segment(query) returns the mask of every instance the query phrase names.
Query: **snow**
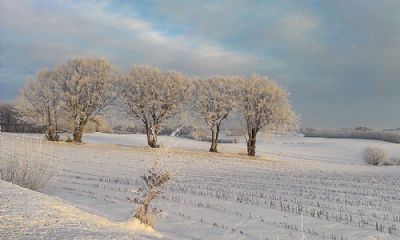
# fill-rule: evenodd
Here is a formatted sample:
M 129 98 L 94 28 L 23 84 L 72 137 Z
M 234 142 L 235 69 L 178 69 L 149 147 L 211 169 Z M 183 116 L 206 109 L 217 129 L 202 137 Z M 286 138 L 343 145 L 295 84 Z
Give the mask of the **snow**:
M 163 156 L 163 166 L 172 172 L 172 180 L 167 186 L 164 198 L 157 200 L 156 205 L 165 210 L 163 216 L 156 224 L 156 229 L 167 239 L 300 239 L 302 235 L 301 227 L 303 223 L 305 239 L 367 239 L 400 239 L 400 167 L 377 167 L 367 166 L 362 159 L 362 151 L 365 146 L 376 146 L 381 147 L 388 151 L 391 158 L 400 156 L 400 145 L 369 140 L 333 139 L 270 136 L 266 138 L 260 135 L 257 144 L 257 153 L 260 157 L 252 158 L 237 154 L 245 152 L 245 143 L 231 144 L 219 144 L 219 149 L 222 153 L 207 153 L 210 143 L 171 137 L 160 137 L 160 141 L 165 148 L 155 150 L 146 147 L 146 137 L 140 134 L 122 135 L 96 133 L 84 135 L 85 144 L 79 145 L 63 143 L 54 143 L 52 152 L 60 165 L 59 175 L 53 178 L 42 192 L 59 199 L 83 211 L 103 217 L 113 222 L 123 222 L 130 219 L 133 209 L 127 198 L 139 187 L 140 177 L 148 168 L 151 160 L 158 156 Z M 22 135 L 3 133 L 2 139 L 20 138 Z M 389 226 L 397 226 L 397 235 L 388 233 Z M 384 225 L 386 231 L 380 232 L 375 229 L 376 223 Z M 31 138 L 42 138 L 38 135 L 26 135 Z
M 35 192 L 7 182 L 0 180 L 0 239 L 86 239 L 140 239 L 155 239 L 159 239 L 160 235 L 153 230 L 149 229 L 141 224 L 137 220 L 133 220 L 122 222 L 113 222 L 100 216 L 95 215 L 84 212 L 57 199 L 45 195 L 41 193 Z

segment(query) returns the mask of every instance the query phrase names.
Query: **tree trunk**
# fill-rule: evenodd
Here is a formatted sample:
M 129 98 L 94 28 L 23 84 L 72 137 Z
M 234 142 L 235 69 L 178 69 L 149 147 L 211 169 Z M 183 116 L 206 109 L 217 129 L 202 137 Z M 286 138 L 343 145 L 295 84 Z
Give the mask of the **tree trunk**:
M 79 143 L 83 142 L 82 141 L 83 127 L 80 125 L 76 126 L 75 126 L 74 130 L 73 137 L 74 142 Z
M 211 146 L 209 150 L 209 152 L 214 152 L 218 151 L 216 149 L 216 132 L 213 128 L 211 131 L 212 131 Z
M 148 146 L 152 148 L 157 148 L 160 146 L 158 145 L 157 144 L 157 136 L 155 132 L 151 130 L 151 128 L 147 125 L 145 125 L 146 134 L 147 136 Z
M 53 124 L 51 116 L 50 106 L 48 106 L 47 111 L 47 128 L 45 134 L 47 140 L 50 141 L 58 141 L 59 139 L 58 140 L 57 128 L 53 127 Z
M 216 130 L 212 129 L 212 137 L 211 142 L 212 140 L 211 146 L 209 150 L 211 152 L 218 152 L 217 148 L 218 144 L 218 140 L 220 128 L 221 127 L 217 126 Z
M 148 141 L 148 145 L 152 148 L 157 148 L 160 146 L 157 143 L 157 135 L 156 137 L 155 133 L 151 133 L 150 135 L 150 139 Z
M 247 142 L 247 150 L 248 156 L 255 156 L 256 150 L 256 140 L 257 130 L 254 128 L 253 128 L 248 132 L 249 138 Z
M 46 139 L 49 141 L 59 141 L 59 136 L 57 132 L 57 128 L 53 127 L 54 126 L 49 125 L 46 130 L 45 136 L 46 134 Z

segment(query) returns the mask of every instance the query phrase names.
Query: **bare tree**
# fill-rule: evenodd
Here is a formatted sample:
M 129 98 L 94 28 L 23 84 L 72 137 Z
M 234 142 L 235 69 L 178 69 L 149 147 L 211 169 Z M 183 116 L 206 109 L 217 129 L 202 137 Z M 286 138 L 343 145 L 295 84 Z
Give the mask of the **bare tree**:
M 48 70 L 42 70 L 37 73 L 36 78 L 27 82 L 18 97 L 16 106 L 23 120 L 28 121 L 32 121 L 46 126 L 46 138 L 50 141 L 59 141 L 58 128 L 58 118 L 60 114 L 60 100 L 59 93 L 57 90 L 55 79 L 55 72 Z
M 114 68 L 106 59 L 95 57 L 87 58 L 83 57 L 81 58 L 75 58 L 69 61 L 65 64 L 57 67 L 56 71 L 56 75 L 60 90 L 60 94 L 62 101 L 62 107 L 68 115 L 70 119 L 74 124 L 73 140 L 80 143 L 85 125 L 103 111 L 105 107 L 113 101 L 116 95 L 115 87 L 116 73 Z
M 283 127 L 295 124 L 296 122 L 296 116 L 292 109 L 291 105 L 288 100 L 288 94 L 284 89 L 274 82 L 265 77 L 254 74 L 247 78 L 241 78 L 238 83 L 239 105 L 241 111 L 242 111 L 246 126 L 246 131 L 245 135 L 247 143 L 247 152 L 249 156 L 255 156 L 256 148 L 256 140 L 257 134 L 263 127 Z
M 147 66 L 136 66 L 128 73 L 121 78 L 121 98 L 124 111 L 129 115 L 143 122 L 146 130 L 148 145 L 153 148 L 159 147 L 157 140 L 161 127 L 162 122 L 176 115 L 182 111 L 187 102 L 190 89 L 190 84 L 182 74 L 176 71 L 170 71 L 163 74 L 159 69 Z
M 195 114 L 206 123 L 206 125 L 210 128 L 212 136 L 211 143 L 210 152 L 217 152 L 218 139 L 222 121 L 228 117 L 228 115 L 235 105 L 236 100 L 235 81 L 230 77 L 217 77 L 209 79 L 196 81 L 196 95 L 194 105 Z

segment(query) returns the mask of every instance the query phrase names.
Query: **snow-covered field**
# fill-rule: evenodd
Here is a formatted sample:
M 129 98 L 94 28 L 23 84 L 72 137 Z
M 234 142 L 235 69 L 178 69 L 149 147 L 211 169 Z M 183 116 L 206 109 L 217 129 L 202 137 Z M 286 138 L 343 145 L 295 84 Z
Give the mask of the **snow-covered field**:
M 400 145 L 369 140 L 329 139 L 272 136 L 265 140 L 262 136 L 258 139 L 257 152 L 261 157 L 254 159 L 238 154 L 245 151 L 245 143 L 233 144 L 220 144 L 218 154 L 207 153 L 210 143 L 171 137 L 161 137 L 161 143 L 168 148 L 156 150 L 145 148 L 145 135 L 116 135 L 95 133 L 84 136 L 87 144 L 79 145 L 60 143 L 52 144 L 52 154 L 59 164 L 60 168 L 59 174 L 51 180 L 43 192 L 90 213 L 95 214 L 116 222 L 128 220 L 132 212 L 132 207 L 127 199 L 140 184 L 140 176 L 148 169 L 150 161 L 158 154 L 164 157 L 164 167 L 173 172 L 172 181 L 168 184 L 165 197 L 156 203 L 165 210 L 163 218 L 156 224 L 156 228 L 165 239 L 400 239 L 400 167 L 375 167 L 367 166 L 362 159 L 362 148 L 369 146 L 384 147 L 391 157 L 400 157 Z M 3 134 L 2 141 L 23 137 L 18 134 Z M 32 138 L 41 138 L 41 135 L 27 135 Z

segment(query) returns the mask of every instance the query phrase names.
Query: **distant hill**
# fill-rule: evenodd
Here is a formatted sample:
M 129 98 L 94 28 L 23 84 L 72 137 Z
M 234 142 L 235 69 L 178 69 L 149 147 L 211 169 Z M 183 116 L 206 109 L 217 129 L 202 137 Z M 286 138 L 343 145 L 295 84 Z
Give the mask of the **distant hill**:
M 339 138 L 360 139 L 365 139 L 378 140 L 395 143 L 400 143 L 400 129 L 386 130 L 375 130 L 368 128 L 362 127 L 358 127 L 353 129 L 314 129 L 312 128 L 300 129 L 300 132 L 306 137 L 310 137 L 333 138 Z

